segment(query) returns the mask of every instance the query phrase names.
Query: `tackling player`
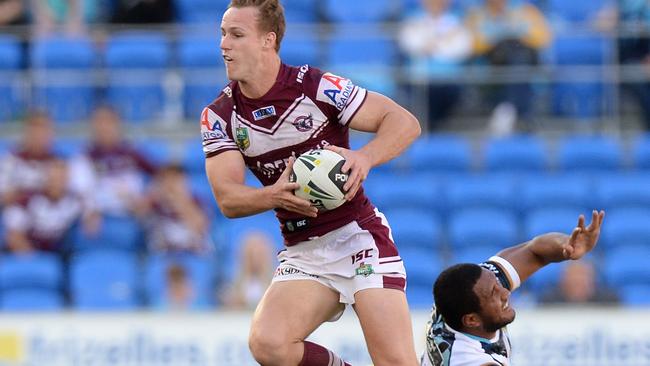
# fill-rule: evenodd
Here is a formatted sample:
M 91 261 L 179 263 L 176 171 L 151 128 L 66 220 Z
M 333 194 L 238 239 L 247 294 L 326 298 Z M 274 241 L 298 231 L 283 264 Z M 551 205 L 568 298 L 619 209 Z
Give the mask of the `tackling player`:
M 580 215 L 577 226 L 569 236 L 561 233 L 549 233 L 536 237 L 525 243 L 505 249 L 481 264 L 457 264 L 443 271 L 436 280 L 434 290 L 435 307 L 430 321 L 427 327 L 426 350 L 421 359 L 421 366 L 475 366 L 510 365 L 509 360 L 511 353 L 510 341 L 505 327 L 515 319 L 515 312 L 509 303 L 510 293 L 534 273 L 546 265 L 555 262 L 579 259 L 594 248 L 598 240 L 604 215 L 603 211 L 598 212 L 594 210 L 592 214 L 592 222 L 586 228 L 584 216 Z
M 334 353 L 305 339 L 325 321 L 338 319 L 346 304 L 352 305 L 359 319 L 372 360 L 376 366 L 417 365 L 410 318 L 405 293 L 406 273 L 385 218 L 367 199 L 361 186 L 370 169 L 399 155 L 420 133 L 420 125 L 414 116 L 387 97 L 365 90 L 347 78 L 324 72 L 307 65 L 295 67 L 281 63 L 278 53 L 285 29 L 283 8 L 277 0 L 232 0 L 221 22 L 221 52 L 230 82 L 216 99 L 202 112 L 201 125 L 207 174 L 219 207 L 227 217 L 243 217 L 274 209 L 278 218 L 287 248 L 278 255 L 280 263 L 270 286 L 257 307 L 251 327 L 249 346 L 254 357 L 261 365 L 302 366 L 348 365 Z M 347 202 L 335 210 L 319 213 L 309 201 L 298 198 L 292 193 L 299 185 L 288 180 L 294 157 L 314 148 L 327 148 L 345 156 L 346 162 L 342 169 L 350 175 L 345 187 Z M 349 150 L 349 128 L 375 133 L 374 139 L 358 150 Z M 265 187 L 258 189 L 244 185 L 245 168 L 249 168 Z

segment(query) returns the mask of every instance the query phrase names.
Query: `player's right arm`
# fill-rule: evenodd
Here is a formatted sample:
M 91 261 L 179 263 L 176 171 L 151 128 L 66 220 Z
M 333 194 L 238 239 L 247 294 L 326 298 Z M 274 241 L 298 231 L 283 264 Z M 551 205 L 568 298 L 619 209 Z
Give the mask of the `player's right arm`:
M 294 158 L 290 159 L 286 168 L 275 184 L 260 188 L 255 188 L 245 185 L 245 164 L 240 152 L 235 150 L 229 150 L 210 157 L 206 159 L 206 171 L 213 193 L 222 212 L 227 217 L 232 218 L 248 216 L 263 212 L 271 209 L 280 208 L 310 217 L 316 217 L 317 209 L 308 201 L 295 196 L 292 192 L 300 186 L 296 183 L 289 182 L 289 177 L 293 164 Z
M 569 260 L 576 260 L 581 258 L 595 247 L 599 237 L 601 227 L 605 213 L 594 210 L 592 214 L 592 221 L 589 226 L 585 227 L 585 219 L 583 215 L 580 215 L 577 226 L 570 235 L 559 233 L 549 233 L 538 236 L 527 242 L 516 246 L 505 249 L 499 252 L 496 256 L 504 259 L 513 266 L 522 282 L 538 270 L 551 263 Z

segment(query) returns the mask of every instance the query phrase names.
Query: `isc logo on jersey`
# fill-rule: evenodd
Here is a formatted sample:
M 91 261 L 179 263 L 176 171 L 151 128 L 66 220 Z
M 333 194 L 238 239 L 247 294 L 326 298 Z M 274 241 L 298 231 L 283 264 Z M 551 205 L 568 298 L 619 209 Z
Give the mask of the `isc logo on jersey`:
M 317 96 L 317 100 L 325 102 L 335 106 L 340 111 L 346 106 L 351 96 L 354 86 L 352 82 L 348 79 L 337 76 L 330 73 L 325 73 L 322 77 L 319 84 Z
M 201 129 L 203 140 L 204 141 L 219 139 L 222 139 L 226 137 L 226 135 L 223 130 L 218 117 L 215 113 L 208 108 L 204 108 L 204 109 L 201 115 Z

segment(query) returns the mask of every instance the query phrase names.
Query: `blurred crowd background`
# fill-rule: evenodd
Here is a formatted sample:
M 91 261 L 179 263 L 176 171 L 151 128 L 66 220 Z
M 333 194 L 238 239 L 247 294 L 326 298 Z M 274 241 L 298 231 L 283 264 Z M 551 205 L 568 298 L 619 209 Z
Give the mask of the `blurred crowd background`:
M 570 232 L 581 212 L 590 220 L 592 208 L 608 210 L 600 246 L 586 261 L 548 267 L 532 279 L 516 296 L 521 306 L 564 303 L 650 306 L 650 197 L 650 93 L 650 2 L 643 0 L 320 0 L 283 0 L 289 26 L 280 53 L 286 64 L 309 64 L 350 78 L 357 84 L 390 96 L 418 115 L 426 134 L 398 159 L 373 171 L 365 187 L 370 199 L 387 215 L 409 274 L 407 294 L 413 308 L 427 309 L 432 304 L 431 285 L 443 266 L 462 261 L 481 261 L 503 248 L 548 231 Z M 229 0 L 0 0 L 0 249 L 0 310 L 93 310 L 253 308 L 270 281 L 275 265 L 275 253 L 283 246 L 273 213 L 227 221 L 218 211 L 205 176 L 199 132 L 200 112 L 227 83 L 219 48 L 219 22 Z M 351 144 L 356 148 L 370 137 L 354 133 Z

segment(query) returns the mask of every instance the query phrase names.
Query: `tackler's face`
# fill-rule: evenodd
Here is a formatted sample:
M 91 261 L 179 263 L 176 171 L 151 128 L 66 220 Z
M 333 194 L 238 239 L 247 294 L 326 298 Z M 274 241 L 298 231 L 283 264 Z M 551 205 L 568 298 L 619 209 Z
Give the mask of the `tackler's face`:
M 263 61 L 263 53 L 264 37 L 259 30 L 257 18 L 259 13 L 258 9 L 254 7 L 235 8 L 231 7 L 224 14 L 221 25 L 221 47 L 222 57 L 224 61 L 227 75 L 229 80 L 238 81 L 247 81 L 254 73 L 255 68 L 259 66 Z
M 480 301 L 480 306 L 481 310 L 479 316 L 481 317 L 483 329 L 488 332 L 493 332 L 511 323 L 515 317 L 515 311 L 510 304 L 510 291 L 503 287 L 493 272 L 483 268 L 481 276 L 474 286 L 474 290 Z

